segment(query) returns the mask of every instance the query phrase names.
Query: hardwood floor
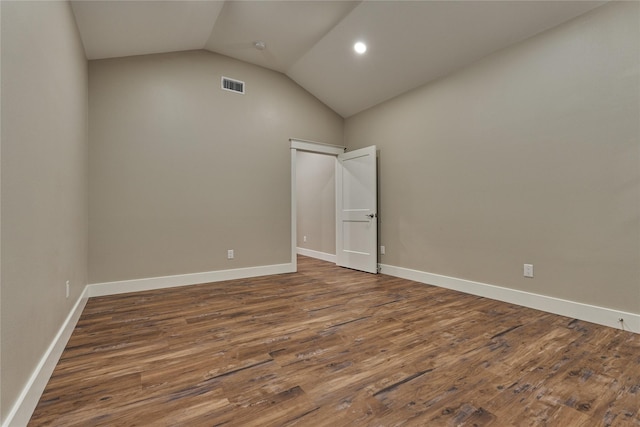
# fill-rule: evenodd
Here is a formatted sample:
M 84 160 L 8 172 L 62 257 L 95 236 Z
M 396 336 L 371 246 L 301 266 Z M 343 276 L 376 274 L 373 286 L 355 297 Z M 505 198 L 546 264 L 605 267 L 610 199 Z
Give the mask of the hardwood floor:
M 372 275 L 340 268 L 325 262 L 300 256 L 298 273 L 96 298 L 90 299 L 28 425 L 85 426 L 109 425 L 256 426 L 512 426 L 561 426 L 640 425 L 640 335 L 383 275 Z

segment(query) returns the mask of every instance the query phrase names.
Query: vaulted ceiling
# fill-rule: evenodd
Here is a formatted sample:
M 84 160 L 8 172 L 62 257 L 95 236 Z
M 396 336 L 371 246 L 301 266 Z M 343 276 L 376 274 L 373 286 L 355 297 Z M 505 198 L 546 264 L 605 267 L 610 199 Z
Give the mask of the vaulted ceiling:
M 467 65 L 491 53 L 558 25 L 605 3 L 605 1 L 374 1 L 236 1 L 232 0 L 176 1 L 82 1 L 71 1 L 87 58 L 91 60 L 144 54 L 205 49 L 284 73 L 342 116 L 347 117 Z M 352 48 L 356 41 L 364 41 L 369 48 L 364 55 L 357 55 Z M 265 43 L 261 51 L 253 44 L 259 40 Z

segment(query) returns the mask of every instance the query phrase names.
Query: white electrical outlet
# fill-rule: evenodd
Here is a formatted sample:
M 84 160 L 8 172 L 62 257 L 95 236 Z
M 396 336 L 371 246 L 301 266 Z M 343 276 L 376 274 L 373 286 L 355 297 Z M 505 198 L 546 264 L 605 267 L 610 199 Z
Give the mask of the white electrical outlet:
M 69 298 L 70 294 L 70 282 L 68 279 L 66 282 L 66 298 Z
M 307 236 L 303 236 L 303 242 L 307 242 Z
M 230 259 L 234 259 L 234 250 L 232 249 L 227 251 L 227 258 Z
M 380 249 L 380 254 L 384 255 L 385 253 L 385 246 L 382 246 L 381 244 Z
M 524 264 L 524 277 L 531 278 L 535 277 L 534 276 L 533 265 L 531 264 Z

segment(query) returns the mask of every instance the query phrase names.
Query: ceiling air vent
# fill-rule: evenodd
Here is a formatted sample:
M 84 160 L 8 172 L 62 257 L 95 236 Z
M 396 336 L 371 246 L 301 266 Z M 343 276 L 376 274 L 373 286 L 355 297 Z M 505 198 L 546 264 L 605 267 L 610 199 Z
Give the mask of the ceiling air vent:
M 222 89 L 238 93 L 244 94 L 245 92 L 245 83 L 241 81 L 228 78 L 223 76 L 222 79 Z

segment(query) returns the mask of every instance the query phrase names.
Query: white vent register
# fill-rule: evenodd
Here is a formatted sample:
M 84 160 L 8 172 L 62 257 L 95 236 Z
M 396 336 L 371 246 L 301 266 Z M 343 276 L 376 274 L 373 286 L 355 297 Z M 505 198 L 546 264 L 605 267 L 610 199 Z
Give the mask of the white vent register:
M 245 83 L 241 81 L 222 76 L 222 89 L 225 90 L 243 94 L 245 93 Z

